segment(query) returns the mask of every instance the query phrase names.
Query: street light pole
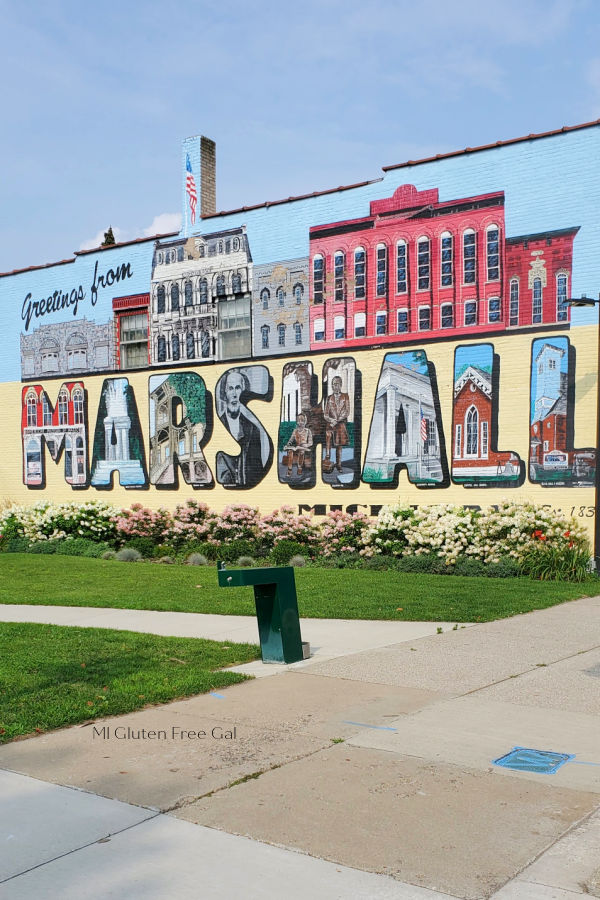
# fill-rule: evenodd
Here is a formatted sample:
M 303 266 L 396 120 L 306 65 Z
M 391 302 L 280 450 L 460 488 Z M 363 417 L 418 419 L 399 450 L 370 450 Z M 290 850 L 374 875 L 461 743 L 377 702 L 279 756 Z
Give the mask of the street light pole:
M 595 454 L 595 501 L 594 546 L 593 550 L 596 574 L 600 576 L 600 473 L 598 463 L 598 459 L 600 444 L 600 317 L 599 315 L 598 328 L 597 362 L 596 373 L 597 380 L 596 403 L 596 431 Z M 573 307 L 600 307 L 600 293 L 597 300 L 589 298 L 584 294 L 579 298 L 567 298 L 566 305 Z

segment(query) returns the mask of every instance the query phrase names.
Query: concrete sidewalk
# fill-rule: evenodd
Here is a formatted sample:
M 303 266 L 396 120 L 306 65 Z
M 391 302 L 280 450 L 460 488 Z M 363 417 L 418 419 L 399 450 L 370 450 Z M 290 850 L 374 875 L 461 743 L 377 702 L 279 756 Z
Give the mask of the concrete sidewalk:
M 33 778 L 52 783 L 42 789 L 62 792 L 60 802 L 32 798 L 26 822 L 55 814 L 66 796 L 114 804 L 115 826 L 98 816 L 99 827 L 89 835 L 75 828 L 70 845 L 67 830 L 54 823 L 45 833 L 66 835 L 64 847 L 46 846 L 47 838 L 20 836 L 13 877 L 3 885 L 6 897 L 34 897 L 56 884 L 56 895 L 79 897 L 90 884 L 98 897 L 245 896 L 271 898 L 298 890 L 316 897 L 437 897 L 559 900 L 600 894 L 600 818 L 600 601 L 595 597 L 510 619 L 438 634 L 399 640 L 391 629 L 407 623 L 352 623 L 363 628 L 368 649 L 360 649 L 360 631 L 351 654 L 323 653 L 277 676 L 223 689 L 223 698 L 205 695 L 0 747 L 0 764 L 16 809 Z M 491 762 L 516 746 L 563 752 L 575 757 L 552 775 L 498 768 Z M 308 620 L 303 637 L 313 642 L 318 620 Z M 116 838 L 96 844 L 101 831 L 118 831 Z M 1 852 L 16 846 L 0 833 Z M 58 615 L 38 607 L 26 608 L 36 615 Z M 66 803 L 66 822 L 78 820 Z

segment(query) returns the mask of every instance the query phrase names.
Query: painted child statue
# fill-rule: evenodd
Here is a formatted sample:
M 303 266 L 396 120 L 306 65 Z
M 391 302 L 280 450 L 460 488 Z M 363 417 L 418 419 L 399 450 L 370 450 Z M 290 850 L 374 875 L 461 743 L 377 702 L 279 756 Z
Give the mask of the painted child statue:
M 342 393 L 342 380 L 340 376 L 335 376 L 332 380 L 332 393 L 326 398 L 324 409 L 324 417 L 326 424 L 325 438 L 326 450 L 326 460 L 330 460 L 332 444 L 335 448 L 336 456 L 336 469 L 342 472 L 342 447 L 349 443 L 349 437 L 346 425 L 350 411 L 350 402 L 348 393 Z
M 307 417 L 305 413 L 300 412 L 297 416 L 296 427 L 293 431 L 288 442 L 283 450 L 288 451 L 288 462 L 287 475 L 289 478 L 292 474 L 292 467 L 295 461 L 297 468 L 297 475 L 302 474 L 306 454 L 313 448 L 313 438 L 311 429 L 307 427 Z

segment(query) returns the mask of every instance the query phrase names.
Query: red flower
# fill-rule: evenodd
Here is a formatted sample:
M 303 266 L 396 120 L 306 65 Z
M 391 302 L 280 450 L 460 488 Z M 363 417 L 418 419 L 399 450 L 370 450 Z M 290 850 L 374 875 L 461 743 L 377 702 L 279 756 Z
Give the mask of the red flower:
M 564 537 L 570 537 L 570 531 L 568 530 L 564 533 Z

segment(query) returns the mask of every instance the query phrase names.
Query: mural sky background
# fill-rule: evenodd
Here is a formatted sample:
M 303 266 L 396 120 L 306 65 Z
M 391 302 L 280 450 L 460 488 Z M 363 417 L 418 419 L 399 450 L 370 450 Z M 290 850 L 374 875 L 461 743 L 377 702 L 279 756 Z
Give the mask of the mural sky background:
M 0 155 L 4 177 L 0 183 L 0 272 L 70 257 L 76 249 L 97 245 L 109 224 L 119 241 L 178 229 L 180 209 L 180 139 L 199 131 L 217 141 L 217 209 L 226 209 L 379 177 L 381 166 L 593 119 L 600 117 L 600 7 L 592 0 L 512 0 L 476 6 L 467 0 L 425 0 L 418 4 L 400 0 L 306 2 L 292 8 L 269 0 L 249 4 L 234 0 L 222 8 L 207 2 L 175 2 L 168 7 L 151 0 L 96 7 L 64 0 L 48 5 L 35 0 L 24 6 L 1 0 L 0 75 L 6 86 L 3 109 L 6 121 Z M 527 224 L 510 222 L 509 177 L 494 181 L 493 189 L 507 190 L 507 234 L 522 232 Z M 466 195 L 481 189 L 471 177 Z M 306 253 L 304 246 L 290 249 L 290 255 Z M 542 221 L 561 227 L 556 215 Z M 575 258 L 576 278 L 582 273 Z

